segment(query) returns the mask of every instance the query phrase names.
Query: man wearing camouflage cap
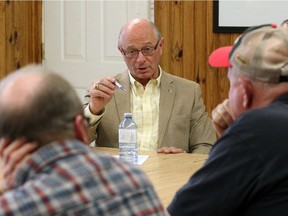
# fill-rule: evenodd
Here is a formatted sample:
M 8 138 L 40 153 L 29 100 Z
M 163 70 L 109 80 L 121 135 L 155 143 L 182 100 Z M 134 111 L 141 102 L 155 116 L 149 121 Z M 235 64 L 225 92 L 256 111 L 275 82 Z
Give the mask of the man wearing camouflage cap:
M 188 182 L 178 191 L 168 210 L 171 215 L 234 215 L 270 215 L 287 215 L 288 209 L 288 170 L 286 166 L 288 162 L 288 77 L 288 30 L 274 25 L 263 25 L 250 28 L 240 36 L 232 47 L 223 47 L 216 50 L 209 56 L 209 64 L 214 67 L 227 67 L 230 84 L 229 98 L 226 102 L 232 122 L 222 134 L 220 121 L 218 129 L 222 135 L 213 147 L 208 159 L 202 168 L 192 176 Z

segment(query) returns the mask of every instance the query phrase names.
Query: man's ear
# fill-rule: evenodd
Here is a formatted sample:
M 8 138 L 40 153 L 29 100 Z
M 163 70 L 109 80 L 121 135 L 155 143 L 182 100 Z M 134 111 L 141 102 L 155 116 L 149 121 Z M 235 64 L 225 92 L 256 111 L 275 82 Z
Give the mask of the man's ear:
M 251 106 L 253 101 L 253 97 L 252 84 L 250 80 L 246 79 L 241 79 L 240 83 L 243 97 L 243 108 L 247 110 L 248 108 L 249 110 Z
M 122 53 L 122 50 L 120 46 L 117 46 L 118 50 Z
M 164 46 L 164 38 L 163 36 L 160 40 L 159 45 L 158 45 L 160 48 L 160 54 L 162 55 L 163 50 Z
M 124 61 L 126 61 L 125 56 L 123 52 L 124 52 L 120 46 L 117 46 L 117 47 L 121 54 Z
M 89 142 L 87 132 L 87 126 L 85 120 L 83 116 L 79 114 L 80 115 L 77 115 L 74 121 L 74 130 L 76 138 L 82 141 L 86 144 L 90 143 Z

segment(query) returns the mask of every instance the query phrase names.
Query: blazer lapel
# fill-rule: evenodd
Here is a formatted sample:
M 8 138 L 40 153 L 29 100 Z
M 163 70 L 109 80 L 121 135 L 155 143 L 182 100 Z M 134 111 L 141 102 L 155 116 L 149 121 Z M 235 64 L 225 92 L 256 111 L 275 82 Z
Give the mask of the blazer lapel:
M 174 80 L 170 77 L 169 77 L 167 73 L 163 71 L 161 79 L 160 94 L 159 115 L 158 137 L 158 146 L 159 148 L 166 145 L 164 144 L 166 143 L 162 144 L 165 133 L 169 119 L 171 115 L 172 109 L 174 103 L 175 97 L 175 91 L 176 91 L 174 83 L 173 85 Z

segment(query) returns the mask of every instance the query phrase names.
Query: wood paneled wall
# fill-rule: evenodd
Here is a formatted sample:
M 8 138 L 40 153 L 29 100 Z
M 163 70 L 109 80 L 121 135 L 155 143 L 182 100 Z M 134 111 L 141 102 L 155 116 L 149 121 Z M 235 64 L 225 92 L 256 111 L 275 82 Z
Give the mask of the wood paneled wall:
M 0 78 L 4 76 L 8 73 L 25 65 L 29 63 L 42 63 L 41 54 L 42 28 L 42 1 L 11 1 L 7 0 L 5 1 L 0 1 Z
M 164 70 L 172 74 L 180 76 L 198 82 L 200 85 L 202 90 L 204 102 L 206 106 L 207 111 L 211 116 L 211 112 L 216 105 L 224 100 L 228 96 L 229 84 L 227 77 L 226 69 L 220 69 L 210 68 L 208 65 L 208 55 L 215 49 L 222 46 L 231 45 L 239 34 L 213 33 L 213 1 L 164 1 L 155 1 L 155 22 L 165 39 L 164 51 L 161 64 Z

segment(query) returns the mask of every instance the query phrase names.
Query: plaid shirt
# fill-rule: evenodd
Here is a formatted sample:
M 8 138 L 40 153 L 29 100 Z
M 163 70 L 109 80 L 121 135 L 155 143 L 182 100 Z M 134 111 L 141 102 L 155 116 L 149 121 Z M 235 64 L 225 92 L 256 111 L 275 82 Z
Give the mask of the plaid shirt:
M 17 174 L 13 183 L 13 188 L 0 196 L 0 215 L 25 215 L 29 216 L 33 215 L 84 215 L 164 215 L 164 210 L 151 184 L 143 173 L 137 167 L 119 161 L 113 157 L 102 155 L 93 151 L 78 141 L 74 140 L 72 141 L 58 142 L 52 143 L 41 148 L 31 155 L 31 158 L 17 170 Z

